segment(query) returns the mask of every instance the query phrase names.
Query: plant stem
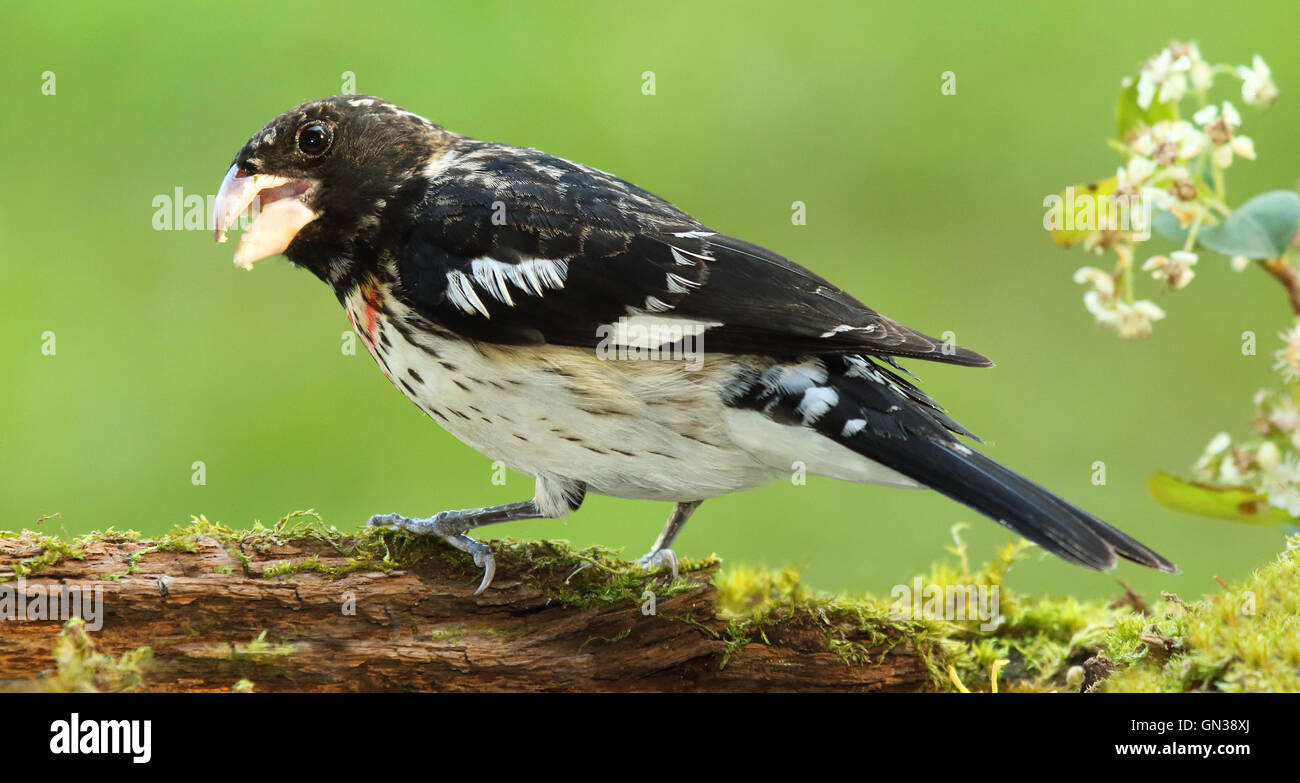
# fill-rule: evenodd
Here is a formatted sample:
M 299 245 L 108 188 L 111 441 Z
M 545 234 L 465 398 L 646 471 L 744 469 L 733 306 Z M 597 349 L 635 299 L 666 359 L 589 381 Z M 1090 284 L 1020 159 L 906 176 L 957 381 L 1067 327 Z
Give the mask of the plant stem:
M 1289 263 L 1285 255 L 1275 259 L 1263 259 L 1261 262 L 1266 271 L 1280 282 L 1286 290 L 1294 314 L 1300 317 L 1300 275 Z

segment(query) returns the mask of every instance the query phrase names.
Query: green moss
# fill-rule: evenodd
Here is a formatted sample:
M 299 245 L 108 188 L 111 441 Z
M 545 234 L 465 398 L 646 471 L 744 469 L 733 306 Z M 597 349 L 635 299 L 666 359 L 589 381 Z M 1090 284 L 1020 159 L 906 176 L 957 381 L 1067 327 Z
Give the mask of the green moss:
M 954 545 L 949 551 L 954 557 L 936 563 L 922 579 L 923 584 L 940 588 L 985 585 L 998 588 L 1001 623 L 991 630 L 981 629 L 979 620 L 958 621 L 897 616 L 893 600 L 867 595 L 816 593 L 802 584 L 795 568 L 772 571 L 733 566 L 718 577 L 719 607 L 732 620 L 724 639 L 729 645 L 724 664 L 751 642 L 769 643 L 768 635 L 791 626 L 810 623 L 824 634 L 826 646 L 850 666 L 872 665 L 900 644 L 909 642 L 925 660 L 935 689 L 994 690 L 995 671 L 1003 690 L 1035 691 L 1067 688 L 1067 670 L 1100 650 L 1113 623 L 1131 612 L 1071 598 L 1027 598 L 1003 587 L 1004 577 L 1030 547 L 1025 541 L 1007 546 L 976 570 L 971 568 L 959 526 L 953 528 Z M 967 605 L 967 617 L 975 607 Z
M 464 627 L 454 627 L 454 628 L 434 630 L 430 635 L 431 642 L 453 642 L 457 639 L 471 632 L 472 629 Z
M 44 674 L 27 684 L 41 692 L 123 692 L 139 690 L 144 684 L 144 677 L 154 662 L 150 647 L 142 647 L 115 657 L 98 652 L 92 639 L 85 629 L 83 620 L 78 618 L 67 621 L 60 633 L 53 651 L 56 668 L 52 673 Z
M 325 523 L 315 511 L 294 511 L 267 527 L 258 522 L 249 529 L 240 531 L 197 515 L 186 525 L 179 525 L 132 554 L 126 570 L 105 577 L 115 579 L 138 572 L 142 558 L 159 551 L 196 552 L 205 537 L 216 541 L 247 571 L 255 553 L 292 542 L 313 541 L 342 555 L 342 565 L 326 565 L 318 553 L 296 560 L 287 560 L 264 567 L 261 577 L 286 579 L 296 573 L 311 572 L 336 577 L 359 571 L 387 571 L 410 568 L 429 557 L 437 557 L 465 574 L 467 583 L 476 583 L 482 573 L 469 556 L 438 540 L 383 528 L 363 528 L 355 533 L 345 533 Z M 599 546 L 578 550 L 563 541 L 519 542 L 507 539 L 491 541 L 499 573 L 524 580 L 555 600 L 581 608 L 641 600 L 642 593 L 652 584 L 658 602 L 699 588 L 689 575 L 717 567 L 717 557 L 679 562 L 679 579 L 667 581 L 662 573 L 648 573 L 619 557 L 617 552 Z M 39 535 L 34 546 L 38 553 L 19 562 L 16 576 L 24 576 L 48 568 L 65 558 L 83 558 L 86 545 L 93 541 L 139 541 L 139 533 L 108 530 L 83 535 L 69 542 L 54 536 Z
M 740 566 L 728 569 L 716 579 L 720 615 L 729 621 L 721 638 L 728 645 L 719 666 L 724 667 L 750 643 L 770 644 L 791 634 L 817 636 L 849 666 L 867 665 L 882 658 L 899 644 L 910 641 L 929 663 L 931 656 L 941 655 L 934 632 L 937 627 L 930 623 L 892 617 L 889 603 L 867 595 L 817 593 L 803 584 L 799 573 L 794 567 L 771 571 Z M 884 648 L 879 656 L 871 658 L 872 648 Z
M 1154 608 L 1151 618 L 1131 618 L 1116 624 L 1106 640 L 1106 654 L 1120 666 L 1100 687 L 1107 692 L 1267 691 L 1300 692 L 1300 562 L 1300 535 L 1288 539 L 1288 551 L 1220 595 L 1188 603 L 1171 596 Z
M 191 658 L 204 658 L 242 662 L 264 662 L 268 659 L 284 658 L 296 652 L 295 645 L 286 642 L 276 643 L 267 641 L 266 633 L 263 629 L 257 637 L 247 642 L 230 642 L 225 644 L 213 645 L 189 654 Z
M 79 538 L 69 542 L 55 536 L 36 534 L 32 531 L 23 531 L 23 533 L 37 536 L 35 547 L 39 553 L 30 557 L 15 561 L 13 565 L 13 574 L 0 576 L 0 582 L 27 576 L 51 567 L 66 558 L 81 560 L 84 556 L 84 547 Z
M 616 551 L 598 546 L 577 550 L 565 541 L 534 541 L 522 542 L 506 538 L 491 541 L 498 578 L 506 574 L 537 589 L 549 598 L 574 608 L 587 608 L 625 603 L 640 603 L 646 590 L 651 588 L 658 603 L 699 588 L 698 580 L 691 579 L 690 575 L 716 568 L 720 561 L 716 556 L 699 560 L 685 559 L 679 562 L 679 577 L 674 581 L 664 574 L 647 572 L 634 563 L 622 560 Z M 442 560 L 464 574 L 467 584 L 476 584 L 482 573 L 469 556 L 442 543 L 398 532 L 384 531 L 382 540 L 393 549 L 414 545 L 435 549 Z
M 629 627 L 613 637 L 593 636 L 589 638 L 580 645 L 577 651 L 580 655 L 586 647 L 593 642 L 598 641 L 606 643 L 615 643 L 623 640 L 629 637 L 633 629 Z
M 720 665 L 727 666 L 747 645 L 815 641 L 839 656 L 846 666 L 874 665 L 900 645 L 910 645 L 926 662 L 935 689 L 982 691 L 1078 690 L 1082 662 L 1102 651 L 1117 667 L 1103 690 L 1300 690 L 1300 581 L 1293 553 L 1288 553 L 1223 596 L 1188 604 L 1172 598 L 1156 605 L 1150 616 L 1071 598 L 1027 597 L 1004 588 L 1003 579 L 1028 548 L 1023 542 L 1003 548 L 988 562 L 973 569 L 957 526 L 951 556 L 936 564 L 921 581 L 937 588 L 986 585 L 999 588 L 1000 625 L 982 630 L 979 622 L 899 617 L 891 599 L 867 595 L 819 593 L 804 585 L 797 569 L 761 570 L 737 565 L 713 576 L 722 626 L 700 624 L 693 616 L 662 616 L 694 624 L 727 646 Z M 467 585 L 476 584 L 482 573 L 469 556 L 435 540 L 380 528 L 366 528 L 350 535 L 324 523 L 313 511 L 292 512 L 272 525 L 236 530 L 198 516 L 135 553 L 127 573 L 135 572 L 143 555 L 159 551 L 197 551 L 204 538 L 216 540 L 247 572 L 255 554 L 267 554 L 290 542 L 319 542 L 322 552 L 265 566 L 260 577 L 287 580 L 304 571 L 336 577 L 357 571 L 407 569 L 433 557 L 463 575 Z M 676 581 L 663 571 L 649 574 L 603 546 L 579 550 L 562 541 L 520 542 L 508 539 L 491 541 L 499 575 L 521 580 L 555 601 L 581 609 L 641 603 L 648 589 L 659 603 L 700 588 L 701 574 L 717 568 L 718 557 L 681 561 Z M 37 535 L 33 554 L 19 561 L 14 575 L 31 575 L 69 558 L 80 558 L 91 541 L 138 541 L 139 534 L 109 529 L 66 541 L 53 536 Z M 293 645 L 268 643 L 263 634 L 249 643 L 223 645 L 202 657 L 260 660 L 293 654 Z M 430 633 L 433 641 L 452 641 L 473 629 L 454 627 Z M 626 633 L 611 638 L 593 637 L 581 645 L 626 639 Z M 110 664 L 131 667 L 134 659 Z M 1290 544 L 1300 550 L 1300 537 Z

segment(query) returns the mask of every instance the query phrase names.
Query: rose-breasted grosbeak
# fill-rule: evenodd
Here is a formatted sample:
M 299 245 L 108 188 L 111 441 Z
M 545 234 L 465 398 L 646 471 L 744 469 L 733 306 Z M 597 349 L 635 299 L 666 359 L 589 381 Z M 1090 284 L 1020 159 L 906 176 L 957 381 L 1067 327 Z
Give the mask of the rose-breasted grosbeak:
M 1171 573 L 1176 566 L 1143 544 L 966 446 L 958 436 L 974 437 L 907 378 L 897 356 L 978 367 L 992 364 L 977 352 L 949 345 L 885 318 L 820 277 L 771 251 L 712 230 L 667 202 L 607 173 L 532 150 L 466 138 L 375 97 L 339 96 L 302 104 L 271 121 L 242 147 L 224 179 L 215 205 L 218 241 L 256 197 L 261 212 L 239 243 L 234 260 L 241 268 L 280 252 L 330 285 L 382 371 L 419 407 L 467 445 L 537 479 L 533 500 L 417 518 L 377 514 L 370 522 L 438 536 L 471 555 L 484 572 L 480 593 L 495 573 L 491 549 L 465 533 L 484 524 L 564 515 L 578 508 L 587 492 L 677 503 L 643 565 L 676 565 L 672 540 L 703 500 L 789 476 L 794 468 L 850 481 L 934 489 L 981 512 L 1068 561 L 1099 570 L 1113 567 L 1118 556 Z

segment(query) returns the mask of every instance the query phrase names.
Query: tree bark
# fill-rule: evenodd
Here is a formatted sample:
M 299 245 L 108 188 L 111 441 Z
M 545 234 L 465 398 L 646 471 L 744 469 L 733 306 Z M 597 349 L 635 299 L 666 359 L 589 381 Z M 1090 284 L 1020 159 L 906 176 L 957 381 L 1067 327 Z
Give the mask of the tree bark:
M 348 569 L 357 563 L 333 541 L 312 537 L 236 542 L 196 534 L 186 547 L 159 548 L 159 542 L 108 536 L 82 542 L 75 552 L 48 563 L 49 539 L 28 533 L 0 540 L 0 588 L 35 594 L 52 589 L 102 590 L 102 627 L 87 634 L 100 654 L 118 656 L 145 645 L 153 652 L 138 689 L 154 691 L 228 691 L 236 687 L 265 691 L 909 691 L 931 688 L 933 646 L 902 636 L 886 638 L 798 609 L 774 612 L 749 634 L 739 632 L 733 618 L 719 615 L 713 565 L 682 574 L 690 583 L 666 591 L 667 574 L 647 575 L 641 581 L 650 594 L 664 594 L 649 614 L 647 593 L 610 601 L 565 599 L 567 569 L 549 567 L 522 573 L 501 562 L 492 588 L 475 597 L 478 575 L 464 556 L 438 545 L 416 562 L 394 570 Z M 0 620 L 0 686 L 12 690 L 42 689 L 61 679 L 52 652 L 65 625 L 59 620 Z M 603 575 L 587 575 L 589 589 L 599 589 Z M 842 643 L 868 655 L 843 656 Z M 545 542 L 514 547 L 547 547 Z

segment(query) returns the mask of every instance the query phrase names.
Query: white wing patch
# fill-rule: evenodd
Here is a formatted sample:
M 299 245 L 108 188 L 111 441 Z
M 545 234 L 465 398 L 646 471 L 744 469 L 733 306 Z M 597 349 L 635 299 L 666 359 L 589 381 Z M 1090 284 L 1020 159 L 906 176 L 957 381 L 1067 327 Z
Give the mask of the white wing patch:
M 710 255 L 697 253 L 681 249 L 670 245 L 669 248 L 675 263 L 682 266 L 695 266 L 699 263 L 695 259 L 702 261 L 710 261 L 714 260 Z
M 666 274 L 666 280 L 667 288 L 670 293 L 681 294 L 689 293 L 693 289 L 700 287 L 700 283 L 688 279 L 674 273 L 670 272 Z
M 515 306 L 510 288 L 511 284 L 522 293 L 542 297 L 546 289 L 560 289 L 565 285 L 568 269 L 568 259 L 525 259 L 515 263 L 503 262 L 487 257 L 471 259 L 469 275 L 459 270 L 447 273 L 447 297 L 454 305 L 467 314 L 481 314 L 486 317 L 491 317 L 479 294 L 479 290 L 507 306 Z
M 828 375 L 825 365 L 821 360 L 813 358 L 797 364 L 774 365 L 762 375 L 761 382 L 767 387 L 788 395 L 802 394 L 812 387 L 825 383 Z
M 799 404 L 794 412 L 803 416 L 805 424 L 811 424 L 818 420 L 839 401 L 838 392 L 833 388 L 821 386 L 813 386 L 805 391 Z
M 447 298 L 458 308 L 464 312 L 471 315 L 479 313 L 486 317 L 490 318 L 490 314 L 486 307 L 475 291 L 473 283 L 463 272 L 453 271 L 446 274 L 448 283 L 446 291 Z
M 722 326 L 722 322 L 714 321 L 697 321 L 680 317 L 640 314 L 618 319 L 615 323 L 608 325 L 612 330 L 612 339 L 616 345 L 640 348 L 654 348 L 684 340 L 697 338 L 710 328 Z
M 820 335 L 821 338 L 828 338 L 844 332 L 853 331 L 857 331 L 870 332 L 876 329 L 876 325 L 858 326 L 853 326 L 845 324 L 841 324 L 836 326 L 830 330 L 825 332 Z
M 841 438 L 849 438 L 855 436 L 864 429 L 867 423 L 865 419 L 859 418 L 855 418 L 846 421 L 841 433 Z
M 656 313 L 666 312 L 673 309 L 673 305 L 669 304 L 654 296 L 647 296 L 645 300 L 645 310 L 649 312 Z

